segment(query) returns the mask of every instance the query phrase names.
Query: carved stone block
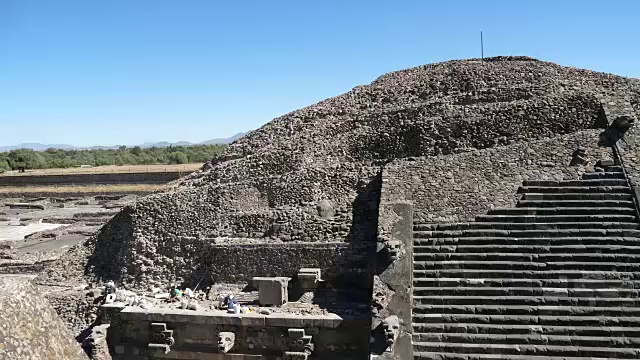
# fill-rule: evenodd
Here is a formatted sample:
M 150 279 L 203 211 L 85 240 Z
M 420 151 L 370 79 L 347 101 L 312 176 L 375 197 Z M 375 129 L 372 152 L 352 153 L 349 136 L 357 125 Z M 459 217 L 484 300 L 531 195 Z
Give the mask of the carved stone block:
M 386 351 L 391 351 L 393 345 L 398 334 L 400 328 L 400 324 L 398 316 L 393 315 L 388 317 L 384 319 L 383 326 L 382 324 L 384 330 L 386 343 L 388 347 Z
M 148 346 L 151 349 L 157 349 L 162 350 L 165 354 L 169 352 L 171 347 L 175 344 L 175 340 L 173 337 L 173 330 L 167 329 L 166 323 L 151 323 L 150 328 L 150 338 Z
M 301 288 L 306 291 L 311 291 L 317 289 L 318 284 L 321 280 L 321 269 L 317 268 L 301 268 L 298 273 L 297 277 L 300 283 Z
M 314 345 L 312 342 L 312 335 L 306 334 L 305 330 L 292 328 L 293 329 L 288 329 L 287 336 L 283 342 L 284 349 L 283 356 L 283 360 L 306 360 L 310 356 L 314 349 Z
M 220 332 L 218 336 L 218 351 L 222 353 L 226 353 L 232 349 L 235 344 L 235 334 L 232 332 Z
M 264 306 L 273 305 L 280 306 L 284 304 L 288 301 L 288 285 L 290 278 L 284 277 L 254 277 L 252 281 L 254 286 L 259 290 L 259 301 L 260 305 L 266 305 Z
M 390 256 L 391 260 L 396 260 L 401 250 L 401 242 L 397 240 L 391 240 L 386 243 L 386 246 Z

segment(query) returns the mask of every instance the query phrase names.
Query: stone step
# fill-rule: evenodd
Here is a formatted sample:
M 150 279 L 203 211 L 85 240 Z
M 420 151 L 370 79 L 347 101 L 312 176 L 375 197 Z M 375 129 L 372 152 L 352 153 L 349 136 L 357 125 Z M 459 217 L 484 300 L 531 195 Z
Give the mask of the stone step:
M 592 316 L 562 316 L 530 315 L 514 315 L 510 314 L 504 315 L 461 314 L 413 314 L 412 319 L 413 325 L 434 323 L 439 324 L 452 323 L 504 325 L 520 325 L 543 326 L 578 326 L 601 327 L 613 326 L 616 327 L 640 327 L 640 318 L 636 317 L 614 317 Z
M 571 229 L 577 232 L 588 229 L 637 229 L 638 224 L 634 222 L 570 222 L 548 223 L 513 223 L 503 222 L 483 223 L 472 222 L 468 223 L 455 223 L 433 224 L 427 224 L 419 223 L 415 224 L 413 228 L 414 232 L 419 231 L 438 231 L 443 232 L 450 231 L 473 230 L 481 229 L 494 231 L 499 230 L 564 230 Z
M 609 280 L 599 279 L 542 279 L 520 278 L 449 278 L 443 277 L 431 278 L 421 277 L 413 279 L 413 286 L 417 288 L 436 287 L 440 288 L 459 287 L 506 287 L 555 288 L 565 288 L 570 289 L 574 288 L 583 289 L 604 289 L 608 288 L 625 289 L 640 289 L 640 281 L 616 279 Z
M 626 337 L 617 337 L 573 336 L 559 335 L 549 336 L 537 334 L 480 334 L 440 333 L 421 333 L 413 335 L 413 342 L 467 343 L 478 344 L 514 344 L 537 345 L 572 346 L 587 346 L 619 348 L 640 348 L 640 338 Z
M 623 237 L 627 238 L 640 237 L 640 230 L 634 228 L 636 224 L 632 224 L 621 228 L 587 228 L 586 226 L 582 228 L 564 229 L 517 230 L 478 229 L 460 230 L 432 231 L 414 231 L 413 234 L 414 239 L 437 239 L 450 238 L 462 240 L 464 238 L 501 238 L 499 237 L 520 239 L 527 238 L 578 238 L 601 237 Z
M 443 277 L 448 278 L 492 279 L 582 279 L 605 280 L 640 280 L 640 273 L 633 271 L 609 271 L 589 270 L 585 271 L 581 270 L 523 270 L 501 269 L 458 269 L 414 269 L 413 274 L 414 279 Z
M 501 208 L 490 210 L 486 214 L 490 216 L 591 216 L 596 215 L 600 216 L 605 215 L 624 215 L 631 216 L 635 219 L 636 213 L 634 207 L 591 207 L 583 206 L 581 207 L 527 207 L 505 208 Z
M 621 194 L 631 194 L 631 189 L 626 186 L 521 186 L 518 190 L 518 194 L 526 194 L 530 193 L 535 194 L 572 194 L 593 193 L 606 194 L 610 193 Z
M 536 209 L 545 208 L 575 208 L 579 207 L 596 208 L 616 208 L 635 209 L 633 201 L 623 200 L 520 200 L 515 207 L 520 208 L 532 208 Z
M 622 173 L 623 171 L 623 167 L 620 165 L 613 165 L 611 166 L 607 166 L 602 168 L 606 171 L 604 172 L 615 172 Z
M 542 245 L 540 244 L 515 245 L 521 243 L 517 240 L 513 241 L 508 245 L 496 245 L 492 244 L 486 245 L 449 245 L 433 246 L 415 245 L 413 249 L 414 254 L 431 253 L 486 253 L 490 252 L 499 253 L 512 253 L 516 252 L 526 254 L 547 254 L 570 253 L 590 253 L 613 254 L 619 253 L 632 254 L 640 254 L 640 242 L 636 242 L 636 246 L 630 246 L 608 245 L 606 243 L 602 245 L 555 245 L 552 240 L 546 239 L 547 244 Z M 601 239 L 599 243 L 605 243 Z M 593 242 L 597 243 L 599 239 Z
M 598 179 L 625 179 L 624 173 L 620 172 L 589 172 L 591 173 L 587 173 L 583 174 L 583 179 L 587 180 Z
M 593 298 L 581 297 L 565 297 L 543 296 L 445 296 L 429 296 L 413 295 L 414 304 L 431 305 L 474 305 L 497 304 L 505 306 L 519 305 L 520 306 L 583 306 L 606 307 L 640 307 L 640 298 L 628 298 L 620 297 L 616 298 L 606 297 Z
M 589 187 L 612 186 L 620 186 L 624 187 L 628 186 L 626 179 L 622 178 L 620 179 L 616 178 L 612 179 L 604 178 L 605 179 L 600 178 L 596 179 L 574 180 L 527 180 L 523 182 L 523 186 L 528 187 Z
M 413 314 L 464 314 L 487 315 L 519 315 L 542 316 L 581 316 L 604 317 L 640 317 L 640 308 L 630 307 L 602 307 L 580 306 L 524 306 L 484 305 L 468 305 L 464 306 L 447 304 L 445 305 L 415 305 L 413 308 Z
M 640 337 L 640 327 L 624 326 L 582 326 L 572 325 L 568 326 L 556 325 L 535 325 L 535 326 L 524 324 L 493 324 L 463 323 L 456 322 L 452 323 L 413 323 L 414 334 L 427 333 L 461 333 L 496 334 L 529 335 L 564 336 L 598 336 L 627 337 L 636 338 Z
M 420 247 L 449 247 L 453 246 L 457 247 L 466 246 L 507 246 L 522 247 L 534 246 L 539 247 L 542 252 L 549 252 L 544 247 L 571 246 L 624 246 L 633 247 L 640 246 L 640 237 L 606 236 L 586 236 L 580 237 L 576 236 L 556 237 L 549 236 L 547 237 L 492 237 L 487 236 L 479 237 L 422 237 L 425 233 L 414 233 L 414 249 L 419 251 Z M 623 230 L 618 233 L 628 232 L 627 235 L 640 235 L 640 230 Z M 608 232 L 612 230 L 604 230 Z
M 457 296 L 482 296 L 499 297 L 514 296 L 537 297 L 560 297 L 583 298 L 638 298 L 640 295 L 640 290 L 636 289 L 612 288 L 591 289 L 589 288 L 572 288 L 556 287 L 552 288 L 530 287 L 481 287 L 473 286 L 471 287 L 414 287 L 413 292 L 414 296 L 439 296 L 447 298 Z
M 564 356 L 560 357 L 551 356 L 517 355 L 493 354 L 474 354 L 468 353 L 462 354 L 458 353 L 436 352 L 414 352 L 413 359 L 416 360 L 619 360 L 621 359 L 608 357 L 609 358 L 587 357 L 568 357 Z
M 640 271 L 640 263 L 602 262 L 573 262 L 569 261 L 561 262 L 528 262 L 506 261 L 490 261 L 454 260 L 452 261 L 414 261 L 414 270 L 433 270 L 456 269 L 463 269 L 467 270 L 472 269 L 503 270 L 534 271 L 569 270 L 598 271 L 616 271 L 629 272 Z
M 476 222 L 489 223 L 568 223 L 591 222 L 636 222 L 636 215 L 609 214 L 592 214 L 570 215 L 555 214 L 549 215 L 530 215 L 524 214 L 502 215 L 479 215 L 475 217 Z
M 424 342 L 413 342 L 414 351 L 421 352 L 444 352 L 461 353 L 484 354 L 519 355 L 542 355 L 563 357 L 570 356 L 580 357 L 578 356 L 591 357 L 617 358 L 636 359 L 640 357 L 640 349 L 632 348 L 617 348 L 574 346 L 537 345 L 487 344 L 459 343 Z
M 553 201 L 564 200 L 568 201 L 573 200 L 589 200 L 593 201 L 597 200 L 612 201 L 628 201 L 632 200 L 632 195 L 629 193 L 543 193 L 523 193 L 520 200 L 549 200 Z
M 551 253 L 535 254 L 494 252 L 480 253 L 422 253 L 414 253 L 414 262 L 433 261 L 431 262 L 456 261 L 475 261 L 479 262 L 486 261 L 522 262 L 527 263 L 553 263 L 562 262 L 589 263 L 593 262 L 600 263 L 606 263 L 611 262 L 628 264 L 633 263 L 640 265 L 640 255 L 636 254 L 615 253 L 613 254 L 591 253 Z

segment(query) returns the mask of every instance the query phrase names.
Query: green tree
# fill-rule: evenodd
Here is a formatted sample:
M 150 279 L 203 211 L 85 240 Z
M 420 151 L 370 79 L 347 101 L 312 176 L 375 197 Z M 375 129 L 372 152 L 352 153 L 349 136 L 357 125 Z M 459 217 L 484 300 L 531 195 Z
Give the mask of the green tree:
M 138 158 L 138 163 L 140 164 L 149 165 L 154 164 L 156 163 L 155 159 L 151 156 L 145 153 L 142 153 Z
M 121 152 L 123 153 L 118 153 L 115 158 L 115 164 L 118 165 L 127 165 L 136 164 L 135 159 L 129 152 Z
M 179 151 L 174 151 L 176 152 L 172 152 L 169 156 L 170 162 L 173 164 L 184 164 L 188 163 L 188 159 L 187 155 L 183 152 Z
M 10 151 L 7 157 L 7 161 L 11 168 L 15 170 L 21 167 L 29 169 L 47 168 L 47 163 L 45 159 L 41 154 L 30 149 L 18 149 Z
M 122 146 L 116 149 L 68 150 L 50 148 L 45 151 L 38 152 L 28 149 L 21 149 L 8 152 L 0 153 L 0 162 L 5 168 L 14 169 L 25 167 L 30 169 L 47 168 L 65 168 L 86 165 L 100 166 L 117 164 L 122 165 L 147 164 L 183 164 L 191 162 L 201 163 L 213 158 L 223 150 L 225 146 L 217 145 L 200 145 L 196 146 L 178 146 L 142 148 L 138 147 L 129 148 Z
M 6 171 L 11 170 L 11 168 L 6 160 L 2 159 L 4 160 L 0 160 L 0 173 L 2 173 Z

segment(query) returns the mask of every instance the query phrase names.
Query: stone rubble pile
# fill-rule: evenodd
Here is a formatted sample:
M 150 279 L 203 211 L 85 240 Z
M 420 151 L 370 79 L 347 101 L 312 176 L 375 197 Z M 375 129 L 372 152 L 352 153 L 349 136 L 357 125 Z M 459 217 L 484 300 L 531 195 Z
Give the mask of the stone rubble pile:
M 224 153 L 212 161 L 212 169 L 194 173 L 172 183 L 164 190 L 141 199 L 121 212 L 93 239 L 71 251 L 41 277 L 40 281 L 54 283 L 85 275 L 98 279 L 114 279 L 131 287 L 155 286 L 184 279 L 185 272 L 199 266 L 183 256 L 192 242 L 167 241 L 181 237 L 203 239 L 218 237 L 257 238 L 315 242 L 330 241 L 376 241 L 381 167 L 394 158 L 448 154 L 498 146 L 520 141 L 543 138 L 605 126 L 599 97 L 612 93 L 638 100 L 640 96 L 640 80 L 562 66 L 525 57 L 500 57 L 446 62 L 426 65 L 383 75 L 369 85 L 356 87 L 349 92 L 279 117 L 229 146 Z
M 347 93 L 280 117 L 232 144 L 220 159 L 268 153 L 281 149 L 307 154 L 321 162 L 323 158 L 380 159 L 408 156 L 448 153 L 467 147 L 489 147 L 504 141 L 537 138 L 570 132 L 598 125 L 600 108 L 597 98 L 600 94 L 614 92 L 620 96 L 627 93 L 638 99 L 639 84 L 637 80 L 562 66 L 525 57 L 501 57 L 487 59 L 483 62 L 478 59 L 446 62 L 426 65 L 383 75 L 368 86 L 360 86 Z M 396 149 L 390 154 L 386 146 Z

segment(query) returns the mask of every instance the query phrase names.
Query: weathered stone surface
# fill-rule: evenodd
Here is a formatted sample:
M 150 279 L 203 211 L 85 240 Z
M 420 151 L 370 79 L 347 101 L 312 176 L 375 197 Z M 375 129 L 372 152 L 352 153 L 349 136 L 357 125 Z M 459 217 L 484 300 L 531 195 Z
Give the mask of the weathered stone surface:
M 288 300 L 288 284 L 291 278 L 277 277 L 256 277 L 252 279 L 252 285 L 258 289 L 259 293 L 259 304 L 265 306 L 283 306 Z
M 4 275 L 0 277 L 0 359 L 87 359 L 87 357 L 52 307 L 32 283 L 25 277 Z
M 318 203 L 317 207 L 319 215 L 324 219 L 332 218 L 335 214 L 335 210 L 333 209 L 333 205 L 327 200 L 322 200 Z
M 380 182 L 378 175 L 384 162 L 398 158 L 460 153 L 560 135 L 607 125 L 599 99 L 606 97 L 639 99 L 640 81 L 590 71 L 565 67 L 524 57 L 500 57 L 436 63 L 386 74 L 366 86 L 360 86 L 347 93 L 280 117 L 232 144 L 206 172 L 199 171 L 175 182 L 164 191 L 142 199 L 113 220 L 89 246 L 94 248 L 88 267 L 81 270 L 99 278 L 120 280 L 130 285 L 166 282 L 174 270 L 199 266 L 182 254 L 189 251 L 191 240 L 183 243 L 177 238 L 247 237 L 309 242 L 332 241 L 376 241 Z M 565 168 L 571 158 L 560 158 L 543 149 L 529 149 L 523 145 L 505 158 L 492 157 L 480 159 L 464 175 L 461 164 L 455 173 L 447 168 L 444 158 L 434 158 L 423 165 L 435 165 L 440 189 L 449 187 L 461 194 L 483 193 L 489 188 L 474 188 L 473 181 L 456 186 L 456 179 L 473 177 L 477 167 L 484 162 L 493 172 L 483 171 L 478 181 L 498 190 L 497 196 L 502 197 L 513 189 L 497 186 L 502 175 L 515 179 L 515 174 L 504 174 L 505 170 L 525 166 L 517 157 L 524 157 L 537 169 Z M 491 200 L 468 196 L 449 199 L 434 192 L 429 210 L 436 209 L 431 221 L 470 216 L 458 212 L 458 207 L 469 208 L 468 199 L 477 209 Z M 57 280 L 62 274 L 54 268 L 48 278 Z M 573 151 L 581 143 L 574 143 L 561 151 Z M 451 161 L 465 161 L 475 156 L 461 158 L 451 155 Z M 403 183 L 395 191 L 413 187 L 412 183 Z M 596 158 L 599 154 L 588 149 L 587 156 Z
M 639 293 L 635 286 L 640 238 L 637 215 L 630 189 L 623 170 L 615 160 L 596 161 L 601 171 L 584 174 L 581 180 L 524 180 L 518 191 L 521 197 L 516 206 L 488 210 L 486 215 L 475 216 L 475 222 L 440 224 L 416 222 L 413 227 L 413 347 L 417 358 L 455 358 L 472 351 L 491 357 L 509 358 L 513 357 L 631 358 L 640 353 L 640 345 L 635 334 L 639 320 L 632 315 L 638 310 Z M 569 196 L 578 196 L 579 202 L 561 199 Z M 510 153 L 508 147 L 499 151 L 508 158 Z M 521 172 L 526 174 L 531 168 L 521 168 Z M 543 198 L 552 194 L 561 198 Z M 570 178 L 572 173 L 561 169 Z M 383 203 L 384 208 L 395 205 Z
M 516 203 L 516 190 L 526 179 L 551 180 L 576 179 L 594 167 L 597 159 L 615 158 L 608 149 L 597 146 L 600 130 L 607 125 L 603 103 L 640 104 L 640 81 L 518 57 L 479 59 L 431 64 L 384 75 L 368 85 L 282 116 L 234 143 L 208 166 L 125 208 L 94 239 L 74 248 L 38 280 L 49 283 L 64 282 L 86 276 L 100 280 L 114 280 L 128 287 L 164 286 L 171 282 L 195 284 L 204 276 L 206 282 L 242 282 L 253 276 L 294 276 L 300 267 L 318 267 L 330 286 L 369 291 L 374 287 L 376 299 L 372 329 L 381 329 L 384 318 L 394 315 L 400 320 L 399 331 L 391 347 L 382 342 L 380 358 L 411 358 L 411 255 L 404 225 L 412 223 L 394 204 L 412 205 L 417 222 L 470 221 L 487 210 L 510 207 Z M 539 230 L 534 224 L 504 224 L 496 227 L 497 234 L 519 234 L 535 230 L 543 238 L 550 234 L 562 234 L 571 239 L 576 229 L 553 226 Z M 634 241 L 621 239 L 640 231 L 629 228 L 619 229 L 604 221 L 587 232 L 592 237 L 618 237 L 626 244 Z M 550 194 L 526 196 L 525 201 L 596 201 L 599 194 Z M 491 230 L 465 223 L 436 230 L 425 226 L 420 232 L 439 231 L 443 238 Z M 533 261 L 522 266 L 517 259 L 493 265 L 523 278 L 543 266 Z M 619 194 L 608 203 L 631 201 L 630 194 Z M 624 133 L 631 144 L 635 127 Z M 464 270 L 449 264 L 451 273 Z M 256 242 L 255 247 L 245 245 L 246 240 Z M 451 339 L 468 344 L 468 338 Z M 630 164 L 637 155 L 626 155 Z M 379 275 L 374 286 L 373 273 Z M 442 350 L 435 346 L 424 350 Z M 439 342 L 434 337 L 424 341 Z
M 126 309 L 113 317 L 109 332 L 114 350 L 113 358 L 121 360 L 141 357 L 145 358 L 149 355 L 150 324 L 157 323 L 165 324 L 167 330 L 173 331 L 175 344 L 171 346 L 168 357 L 183 359 L 251 359 L 255 358 L 274 359 L 283 359 L 284 351 L 311 351 L 310 359 L 329 359 L 356 360 L 366 358 L 369 339 L 368 329 L 369 321 L 368 317 L 340 316 L 333 314 L 301 315 L 274 313 L 267 315 L 253 313 L 237 315 L 224 312 L 216 313 L 206 313 L 182 310 L 152 311 L 148 312 L 137 309 Z M 234 333 L 235 341 L 227 356 L 219 352 L 220 336 L 228 333 Z M 295 336 L 295 331 L 304 338 Z M 302 339 L 307 341 L 294 341 Z
M 415 218 L 422 222 L 445 222 L 468 221 L 492 208 L 500 208 L 513 206 L 518 198 L 517 190 L 525 180 L 552 180 L 577 179 L 587 170 L 593 167 L 598 160 L 613 157 L 611 149 L 597 146 L 600 130 L 588 130 L 572 134 L 542 140 L 520 143 L 502 147 L 446 156 L 422 158 L 395 161 L 386 166 L 383 175 L 384 184 L 382 190 L 381 205 L 401 200 L 414 203 Z M 574 166 L 570 164 L 574 150 L 578 144 L 586 149 L 585 164 Z M 382 228 L 381 237 L 388 230 Z M 552 168 L 545 163 L 555 163 Z

